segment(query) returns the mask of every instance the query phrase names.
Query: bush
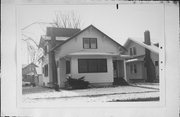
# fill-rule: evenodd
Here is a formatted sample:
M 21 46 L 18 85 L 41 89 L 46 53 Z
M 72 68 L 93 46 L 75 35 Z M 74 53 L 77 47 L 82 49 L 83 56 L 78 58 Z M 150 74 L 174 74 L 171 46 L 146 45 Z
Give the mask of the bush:
M 54 89 L 56 91 L 61 91 L 58 89 L 60 89 L 59 85 L 56 83 L 52 82 L 48 82 L 49 87 Z M 44 84 L 43 83 L 43 85 L 44 85 Z
M 66 88 L 77 89 L 83 89 L 88 88 L 89 84 L 89 82 L 84 80 L 85 77 L 84 76 L 79 78 L 72 78 L 70 75 L 67 79 L 66 83 L 64 84 L 66 84 Z

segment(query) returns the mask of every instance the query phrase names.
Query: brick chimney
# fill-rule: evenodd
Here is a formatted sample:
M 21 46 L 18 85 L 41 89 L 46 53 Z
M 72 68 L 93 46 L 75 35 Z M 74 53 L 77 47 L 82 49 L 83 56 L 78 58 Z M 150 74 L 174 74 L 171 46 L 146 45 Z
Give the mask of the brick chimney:
M 151 51 L 149 49 L 145 48 L 145 56 L 144 61 L 146 69 L 147 77 L 147 82 L 154 82 L 156 78 L 156 74 L 155 67 L 151 58 Z M 144 40 L 145 42 L 144 43 L 148 45 L 151 45 L 150 37 L 150 33 L 147 29 L 144 33 Z
M 150 37 L 150 33 L 147 29 L 144 33 L 144 43 L 148 45 L 151 45 Z

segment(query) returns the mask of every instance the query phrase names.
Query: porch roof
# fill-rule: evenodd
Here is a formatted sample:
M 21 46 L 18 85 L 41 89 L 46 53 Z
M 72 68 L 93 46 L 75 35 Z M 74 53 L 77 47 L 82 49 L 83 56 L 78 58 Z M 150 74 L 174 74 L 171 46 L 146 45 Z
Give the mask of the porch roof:
M 134 58 L 127 60 L 126 59 L 126 63 L 134 62 L 143 61 L 144 61 L 144 57 L 139 57 L 141 58 Z
M 119 57 L 123 58 L 130 57 L 126 55 L 120 55 L 116 53 L 108 52 L 73 52 L 75 53 L 70 53 L 66 55 L 67 57 L 74 56 L 108 56 Z

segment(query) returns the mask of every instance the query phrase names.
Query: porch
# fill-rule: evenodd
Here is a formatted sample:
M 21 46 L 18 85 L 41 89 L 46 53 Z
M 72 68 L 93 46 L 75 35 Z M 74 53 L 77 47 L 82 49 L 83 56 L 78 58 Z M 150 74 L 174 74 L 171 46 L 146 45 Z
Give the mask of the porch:
M 66 76 L 70 75 L 74 78 L 79 78 L 83 76 L 85 76 L 85 80 L 89 82 L 93 86 L 94 84 L 95 88 L 97 86 L 117 85 L 120 84 L 126 80 L 126 68 L 124 61 L 124 57 L 113 53 L 98 53 L 92 52 L 94 53 L 86 52 L 75 52 L 77 53 L 72 53 L 58 59 L 57 61 L 57 65 L 58 83 L 61 88 L 65 87 Z

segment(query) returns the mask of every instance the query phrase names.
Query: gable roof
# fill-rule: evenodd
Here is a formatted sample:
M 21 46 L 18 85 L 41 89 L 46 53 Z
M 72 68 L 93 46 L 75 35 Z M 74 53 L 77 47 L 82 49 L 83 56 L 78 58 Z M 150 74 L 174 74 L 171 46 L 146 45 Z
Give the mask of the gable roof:
M 125 49 L 129 44 L 131 42 L 133 42 L 151 51 L 157 53 L 159 53 L 159 48 L 151 43 L 151 45 L 148 45 L 142 42 L 140 42 L 134 39 L 130 38 L 128 38 L 128 39 L 124 45 Z
M 45 43 L 48 42 L 52 39 L 48 36 L 43 35 L 42 37 L 41 35 L 40 41 L 38 47 L 41 48 L 45 48 L 43 47 L 47 44 Z M 55 42 L 56 40 L 56 45 L 60 44 L 64 42 L 64 40 L 57 40 L 56 38 Z
M 46 34 L 48 36 L 64 37 L 70 37 L 74 35 L 76 33 L 80 31 L 80 29 L 67 28 L 63 28 L 51 27 L 47 27 Z
M 39 67 L 34 63 L 33 62 L 23 67 L 23 69 L 29 67 Z
M 91 24 L 92 25 L 90 25 L 84 29 L 75 34 L 69 38 L 61 44 L 60 44 L 56 46 L 51 50 L 49 51 L 52 51 L 56 49 L 62 45 L 66 43 L 72 39 L 77 36 L 91 27 L 95 29 L 107 37 L 112 41 L 119 45 L 121 47 L 125 50 L 127 49 L 125 48 L 117 42 L 107 35 L 101 31 Z

